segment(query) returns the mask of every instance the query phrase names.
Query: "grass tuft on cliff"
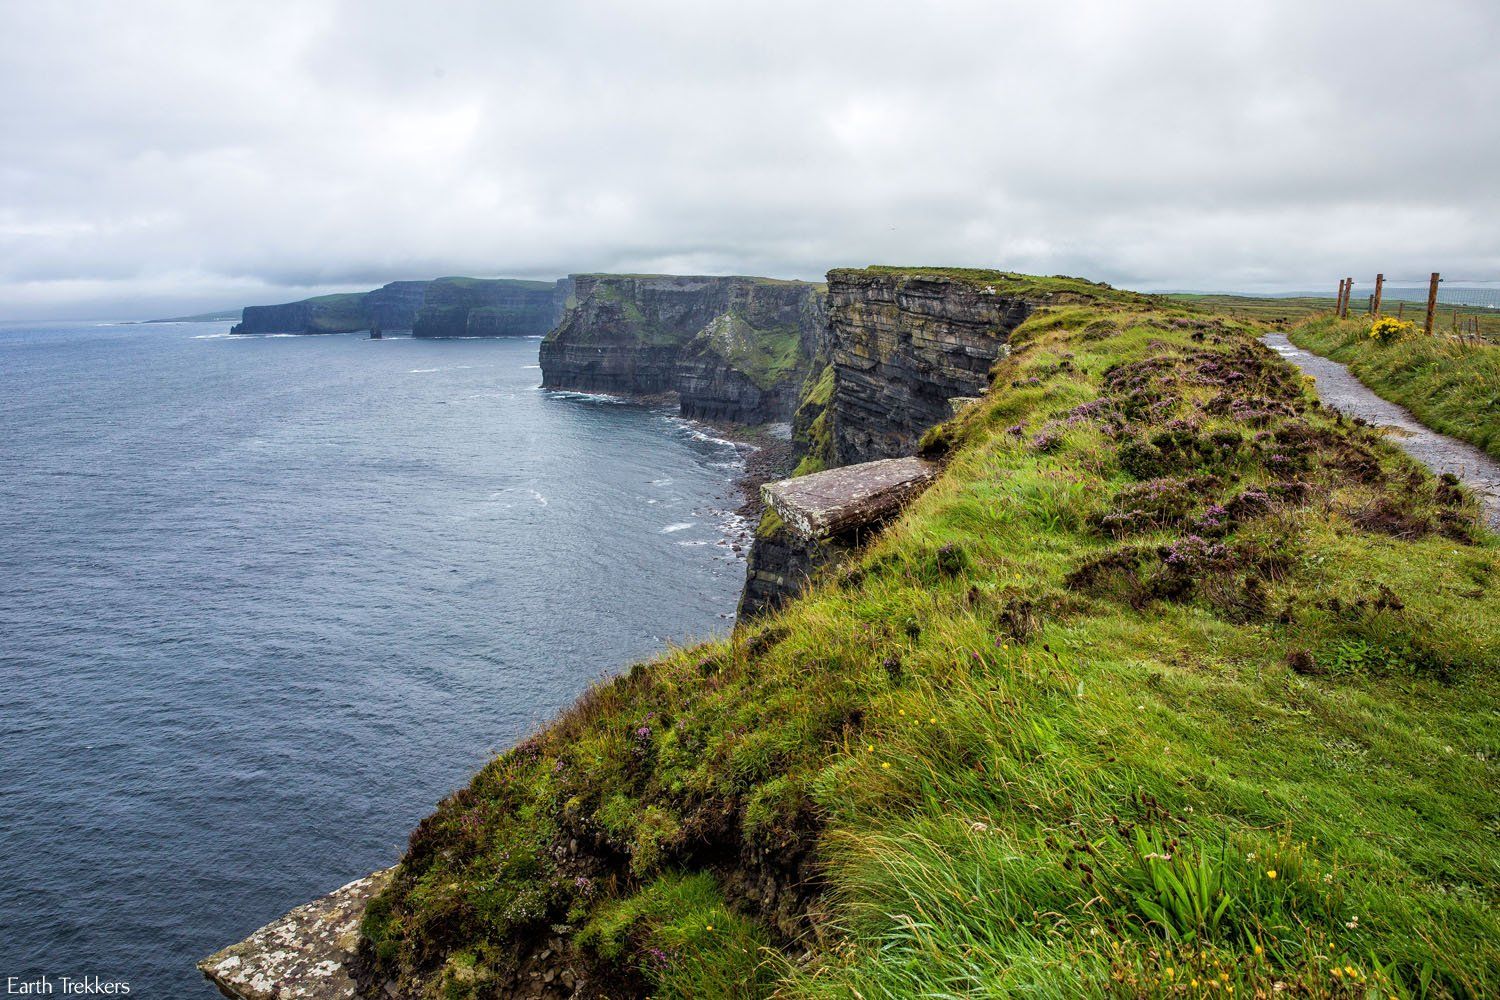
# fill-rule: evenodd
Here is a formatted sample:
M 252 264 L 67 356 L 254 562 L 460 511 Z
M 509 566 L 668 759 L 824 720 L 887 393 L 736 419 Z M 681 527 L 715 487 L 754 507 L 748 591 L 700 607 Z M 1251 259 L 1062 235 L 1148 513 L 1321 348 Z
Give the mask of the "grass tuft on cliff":
M 1342 320 L 1327 316 L 1298 325 L 1287 332 L 1290 340 L 1299 346 L 1347 365 L 1353 374 L 1382 397 L 1407 408 L 1424 424 L 1443 433 L 1465 440 L 1500 460 L 1500 345 L 1459 340 L 1446 336 L 1426 337 L 1414 331 L 1392 343 L 1382 344 L 1370 337 L 1371 321 L 1368 317 Z
M 1254 329 L 1104 292 L 1091 303 L 1039 310 L 1019 329 L 986 397 L 944 428 L 945 475 L 861 555 L 784 609 L 720 642 L 671 651 L 593 689 L 557 721 L 486 767 L 418 826 L 392 885 L 363 921 L 364 982 L 412 996 L 456 998 L 504 994 L 545 960 L 579 970 L 598 995 L 678 997 L 1151 996 L 1480 997 L 1500 992 L 1500 852 L 1495 852 L 1500 550 L 1462 488 L 1434 480 L 1376 433 L 1323 410 L 1296 371 L 1254 341 Z

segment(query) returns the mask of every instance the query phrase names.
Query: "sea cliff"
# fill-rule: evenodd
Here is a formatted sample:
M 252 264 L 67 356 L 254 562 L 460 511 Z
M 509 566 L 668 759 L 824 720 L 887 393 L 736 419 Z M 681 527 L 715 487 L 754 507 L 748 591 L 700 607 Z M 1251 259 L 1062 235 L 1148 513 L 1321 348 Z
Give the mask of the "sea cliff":
M 794 415 L 794 437 L 802 454 L 798 472 L 809 472 L 914 453 L 926 431 L 955 416 L 958 407 L 988 390 L 994 365 L 1008 354 L 1010 334 L 1040 307 L 1130 299 L 1106 286 L 1072 278 L 1044 278 L 973 269 L 872 267 L 828 272 L 827 329 L 821 346 L 828 363 L 817 380 L 806 384 Z M 815 572 L 858 546 L 865 527 L 814 541 L 800 536 L 770 514 L 761 520 L 747 557 L 747 579 L 738 611 L 742 621 L 772 610 L 807 585 Z
M 374 329 L 386 331 L 410 330 L 417 337 L 482 337 L 543 335 L 560 320 L 571 286 L 571 280 L 543 281 L 447 277 L 424 281 L 396 281 L 369 292 L 331 294 L 284 304 L 244 307 L 241 321 L 230 329 L 235 334 L 332 334 Z
M 278 305 L 244 306 L 241 322 L 231 328 L 231 334 L 295 333 L 300 334 L 324 334 L 353 332 L 377 326 L 386 330 L 411 329 L 430 283 L 426 281 L 396 281 L 369 292 L 327 295 Z
M 439 338 L 452 337 L 542 336 L 560 320 L 572 283 L 566 279 L 555 282 L 450 277 L 436 279 L 428 284 L 424 301 L 412 325 L 413 336 Z
M 489 764 L 416 827 L 389 885 L 366 908 L 352 976 L 361 997 L 466 1000 L 488 997 L 1197 996 L 1203 982 L 1242 996 L 1485 996 L 1500 982 L 1492 850 L 1472 833 L 1492 820 L 1496 781 L 1482 726 L 1500 695 L 1500 546 L 1479 524 L 1474 496 L 1428 474 L 1371 428 L 1327 409 L 1296 371 L 1260 344 L 1255 325 L 1076 280 L 973 271 L 873 269 L 832 274 L 826 366 L 811 365 L 794 422 L 810 468 L 916 449 L 923 494 L 828 561 L 816 585 L 719 640 L 667 651 L 591 691 L 559 718 Z M 634 379 L 629 354 L 606 339 L 599 379 Z M 610 315 L 650 331 L 635 296 L 609 302 Z
M 573 276 L 573 302 L 557 327 L 544 339 L 540 353 L 544 388 L 641 395 L 676 393 L 684 416 L 751 424 L 790 417 L 825 329 L 822 287 L 809 283 L 745 277 L 721 277 L 581 274 Z

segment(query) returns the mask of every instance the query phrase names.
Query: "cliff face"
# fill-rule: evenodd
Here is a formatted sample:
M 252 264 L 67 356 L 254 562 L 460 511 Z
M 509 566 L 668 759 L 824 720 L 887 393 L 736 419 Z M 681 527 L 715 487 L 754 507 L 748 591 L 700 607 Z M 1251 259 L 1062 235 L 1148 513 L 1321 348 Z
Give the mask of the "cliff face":
M 376 323 L 382 330 L 403 330 L 412 328 L 416 317 L 423 304 L 426 293 L 431 283 L 427 281 L 399 281 L 390 283 L 364 295 L 363 306 L 367 319 Z M 370 328 L 368 322 L 361 328 Z
M 232 327 L 231 333 L 243 334 L 288 333 L 319 334 L 352 332 L 371 328 L 374 323 L 387 330 L 410 329 L 423 302 L 429 281 L 397 281 L 369 292 L 326 295 L 290 303 L 265 306 L 248 306 L 243 309 L 241 322 Z
M 679 393 L 684 416 L 755 423 L 789 415 L 807 368 L 807 361 L 822 335 L 824 320 L 821 291 L 812 284 L 743 277 L 576 275 L 574 279 L 574 305 L 543 342 L 540 353 L 544 387 L 630 394 Z
M 845 465 L 914 454 L 925 431 L 954 417 L 958 399 L 981 396 L 988 390 L 991 366 L 1008 352 L 1009 334 L 1039 306 L 1092 303 L 1123 298 L 1110 287 L 1072 278 L 1029 278 L 1004 272 L 957 269 L 898 268 L 838 269 L 828 273 L 827 328 L 814 367 L 819 377 L 806 381 L 793 416 L 793 435 L 801 457 L 795 476 Z M 742 621 L 777 607 L 802 590 L 814 573 L 858 548 L 857 539 L 839 538 L 813 542 L 799 536 L 777 518 L 763 518 L 747 557 L 747 579 L 738 611 Z
M 912 453 L 924 430 L 950 417 L 950 398 L 980 395 L 987 387 L 989 368 L 1005 352 L 1009 333 L 1032 312 L 1032 303 L 1022 296 L 1005 293 L 993 285 L 935 275 L 885 273 L 878 271 L 836 270 L 829 273 L 830 346 L 834 377 L 831 407 L 834 457 L 839 465 Z
M 436 279 L 429 284 L 424 301 L 412 327 L 415 337 L 490 337 L 542 335 L 552 328 L 561 316 L 569 285 L 568 281 L 551 282 L 451 277 Z

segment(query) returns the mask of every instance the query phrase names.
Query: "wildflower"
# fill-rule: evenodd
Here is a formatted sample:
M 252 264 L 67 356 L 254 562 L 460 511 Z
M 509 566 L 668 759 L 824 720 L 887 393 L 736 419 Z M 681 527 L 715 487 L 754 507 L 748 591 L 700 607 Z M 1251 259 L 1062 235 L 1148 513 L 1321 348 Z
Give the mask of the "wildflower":
M 1358 917 L 1355 916 L 1345 923 L 1346 928 L 1353 930 L 1358 928 Z
M 1260 956 L 1264 954 L 1264 948 L 1259 944 L 1254 945 L 1254 955 Z
M 1164 972 L 1165 977 L 1169 979 L 1173 978 L 1175 975 L 1175 968 L 1171 966 L 1167 966 Z
M 871 745 L 867 745 L 867 752 L 873 753 L 875 750 L 874 744 L 869 744 Z
M 1196 978 L 1192 978 L 1189 985 L 1193 988 L 1197 988 L 1199 984 L 1198 980 Z
M 1277 870 L 1273 869 L 1268 869 L 1266 872 L 1267 879 L 1274 880 L 1279 876 Z
M 936 724 L 937 720 L 935 716 L 929 718 L 929 724 Z
M 714 930 L 714 926 L 712 924 L 708 924 L 704 927 L 706 931 L 711 932 Z
M 1358 977 L 1358 972 L 1353 966 L 1345 966 L 1344 970 L 1346 975 L 1350 977 Z
M 906 713 L 904 709 L 900 709 L 902 710 L 898 710 L 898 715 L 903 717 L 907 714 Z
M 882 769 L 889 769 L 891 765 L 889 761 L 881 763 Z
M 1333 976 L 1338 978 L 1342 978 L 1343 974 L 1342 970 L 1338 968 L 1334 968 L 1332 971 Z

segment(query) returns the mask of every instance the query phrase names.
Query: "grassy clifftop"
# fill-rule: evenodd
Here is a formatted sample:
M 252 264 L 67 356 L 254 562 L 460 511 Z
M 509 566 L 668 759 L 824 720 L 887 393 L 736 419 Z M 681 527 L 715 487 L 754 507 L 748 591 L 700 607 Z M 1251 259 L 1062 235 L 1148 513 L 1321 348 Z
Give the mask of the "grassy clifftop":
M 1017 330 L 989 394 L 927 440 L 948 462 L 944 477 L 856 560 L 784 610 L 725 641 L 671 652 L 595 689 L 559 720 L 488 766 L 417 828 L 392 888 L 371 907 L 363 926 L 367 982 L 426 997 L 490 996 L 543 969 L 601 995 L 872 997 L 953 996 L 1487 996 L 1500 989 L 1496 773 L 1500 552 L 1457 487 L 1433 480 L 1370 430 L 1325 413 L 1295 371 L 1258 345 L 1248 327 L 1105 293 L 1084 304 L 1041 310 Z

